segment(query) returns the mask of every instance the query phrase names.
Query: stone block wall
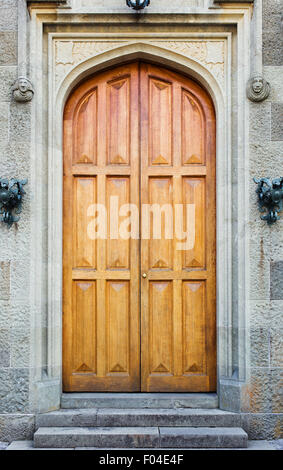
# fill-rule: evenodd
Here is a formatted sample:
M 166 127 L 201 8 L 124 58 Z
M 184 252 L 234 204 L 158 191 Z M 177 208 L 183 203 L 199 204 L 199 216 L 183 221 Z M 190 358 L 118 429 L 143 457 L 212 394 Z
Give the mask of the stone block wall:
M 1 224 L 0 231 L 0 440 L 30 438 L 33 430 L 33 416 L 29 414 L 30 336 L 29 266 L 30 256 L 29 187 L 28 186 L 20 222 L 10 229 Z M 0 177 L 14 177 L 22 179 L 29 178 L 30 164 L 29 144 L 30 140 L 30 104 L 21 104 L 13 101 L 11 95 L 11 87 L 17 77 L 17 50 L 18 0 L 1 0 L 0 5 Z
M 253 177 L 283 177 L 283 53 L 282 0 L 263 0 L 263 75 L 271 83 L 271 93 L 268 99 L 261 103 L 251 103 L 250 108 L 250 228 L 251 232 L 250 249 L 250 287 L 251 293 L 250 306 L 250 386 L 248 391 L 250 402 L 250 413 L 255 413 L 245 417 L 251 438 L 257 439 L 264 438 L 272 439 L 282 437 L 283 421 L 283 218 L 273 226 L 267 226 L 266 222 L 261 221 L 254 192 L 256 187 L 252 180 Z
M 283 419 L 283 218 L 271 228 L 261 221 L 256 202 L 255 187 L 252 177 L 283 176 L 283 55 L 282 0 L 262 0 L 263 10 L 263 75 L 271 84 L 271 96 L 263 103 L 250 103 L 250 216 L 249 223 L 251 236 L 249 257 L 250 271 L 250 291 L 249 346 L 250 364 L 248 372 L 249 380 L 244 401 L 248 404 L 243 415 L 243 424 L 252 439 L 266 438 L 271 439 L 282 437 Z M 31 358 L 30 353 L 34 325 L 31 325 L 30 286 L 30 197 L 36 197 L 36 188 L 31 188 L 27 184 L 25 201 L 19 224 L 9 229 L 1 224 L 0 231 L 0 440 L 27 439 L 32 437 L 34 418 L 30 395 Z M 17 76 L 17 12 L 18 0 L 0 0 L 0 177 L 18 177 L 22 179 L 30 177 L 30 163 L 36 156 L 30 155 L 31 103 L 16 103 L 11 96 L 11 87 Z

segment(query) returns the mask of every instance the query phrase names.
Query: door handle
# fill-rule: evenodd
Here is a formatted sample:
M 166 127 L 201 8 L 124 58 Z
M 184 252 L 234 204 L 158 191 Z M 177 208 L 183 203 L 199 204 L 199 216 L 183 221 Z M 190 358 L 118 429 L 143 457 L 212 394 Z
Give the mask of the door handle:
M 146 278 L 147 276 L 146 272 L 145 274 L 144 272 L 142 275 L 143 278 Z

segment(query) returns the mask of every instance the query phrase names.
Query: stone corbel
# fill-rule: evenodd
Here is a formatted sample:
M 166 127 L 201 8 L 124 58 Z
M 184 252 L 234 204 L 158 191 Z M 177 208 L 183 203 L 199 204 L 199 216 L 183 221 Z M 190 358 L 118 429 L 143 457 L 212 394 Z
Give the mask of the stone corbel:
M 270 91 L 270 84 L 264 79 L 262 75 L 258 73 L 259 74 L 254 74 L 248 81 L 246 90 L 248 99 L 253 102 L 260 102 L 264 100 L 269 97 Z

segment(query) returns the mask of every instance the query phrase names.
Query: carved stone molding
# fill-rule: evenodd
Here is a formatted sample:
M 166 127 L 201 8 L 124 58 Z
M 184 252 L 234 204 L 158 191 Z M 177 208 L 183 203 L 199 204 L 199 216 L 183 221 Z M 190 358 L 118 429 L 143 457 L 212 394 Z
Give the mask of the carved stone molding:
M 169 49 L 182 54 L 187 57 L 189 57 L 203 64 L 218 80 L 224 88 L 224 77 L 225 73 L 224 64 L 224 41 L 217 41 L 203 40 L 201 41 L 154 41 L 152 44 Z
M 185 41 L 177 40 L 176 41 L 160 40 L 154 41 L 146 39 L 142 39 L 147 43 L 173 51 L 195 60 L 204 65 L 216 78 L 222 87 L 224 87 L 225 81 L 225 67 L 224 40 L 209 40 L 209 39 Z M 87 39 L 83 40 L 55 40 L 55 78 L 57 87 L 67 73 L 75 66 L 81 62 L 101 53 L 111 50 L 120 46 L 132 43 L 132 41 L 126 40 L 107 41 L 99 40 L 92 40 Z
M 20 76 L 16 81 L 12 87 L 12 92 L 14 100 L 18 102 L 27 102 L 31 101 L 34 95 L 34 90 L 32 84 L 29 79 L 23 76 Z
M 264 100 L 269 96 L 270 92 L 270 84 L 259 74 L 254 74 L 249 80 L 247 84 L 247 86 L 246 93 L 247 91 L 247 96 L 251 101 L 256 102 L 260 102 Z

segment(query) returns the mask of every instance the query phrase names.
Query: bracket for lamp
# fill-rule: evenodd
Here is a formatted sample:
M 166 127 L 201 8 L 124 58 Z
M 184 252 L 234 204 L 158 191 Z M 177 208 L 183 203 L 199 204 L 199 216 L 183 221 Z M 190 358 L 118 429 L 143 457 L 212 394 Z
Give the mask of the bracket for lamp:
M 23 186 L 27 183 L 27 179 L 23 180 L 18 180 L 13 178 L 9 181 L 8 179 L 0 179 L 0 221 L 4 222 L 11 228 L 12 224 L 19 221 L 20 217 L 14 216 L 12 211 L 15 211 L 15 214 L 20 214 L 22 209 L 22 203 L 23 197 L 25 193 Z
M 268 211 L 266 215 L 261 216 L 261 220 L 266 220 L 269 225 L 273 224 L 280 219 L 279 214 L 283 209 L 283 177 L 279 177 L 272 180 L 269 178 L 254 178 L 254 182 L 258 185 L 256 191 L 258 195 L 258 203 L 260 212 Z
M 126 0 L 126 2 L 127 6 L 134 9 L 135 10 L 141 10 L 150 5 L 150 0 Z

